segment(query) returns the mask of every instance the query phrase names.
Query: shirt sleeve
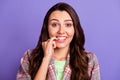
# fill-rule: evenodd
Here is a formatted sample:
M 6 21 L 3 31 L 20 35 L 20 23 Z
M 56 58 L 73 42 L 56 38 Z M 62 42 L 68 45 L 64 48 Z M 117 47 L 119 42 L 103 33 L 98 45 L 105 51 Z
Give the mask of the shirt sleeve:
M 90 61 L 89 65 L 90 75 L 91 79 L 89 80 L 100 80 L 100 72 L 98 60 L 96 56 L 96 55 L 91 53 Z
M 31 78 L 28 72 L 29 64 L 29 59 L 28 61 L 29 58 L 30 50 L 27 50 L 24 55 L 21 59 L 20 67 L 17 74 L 16 79 L 17 80 L 31 80 Z

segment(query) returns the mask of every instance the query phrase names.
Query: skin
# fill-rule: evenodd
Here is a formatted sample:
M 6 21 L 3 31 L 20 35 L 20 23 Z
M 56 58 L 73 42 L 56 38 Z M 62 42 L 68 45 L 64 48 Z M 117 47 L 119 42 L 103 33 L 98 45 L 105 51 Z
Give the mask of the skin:
M 70 43 L 73 38 L 74 34 L 74 28 L 72 20 L 69 14 L 65 11 L 54 11 L 50 16 L 48 26 L 48 30 L 50 38 L 54 37 L 58 38 L 54 40 L 56 41 L 53 41 L 55 44 L 54 54 L 53 54 L 55 58 L 55 59 L 60 60 L 62 60 L 66 58 L 68 51 Z
M 48 30 L 50 39 L 46 40 L 48 41 L 42 42 L 42 44 L 43 50 L 45 55 L 43 59 L 42 63 L 36 75 L 34 80 L 45 80 L 46 78 L 47 71 L 49 63 L 52 57 L 54 57 L 54 59 L 59 60 L 66 60 L 66 59 L 69 49 L 70 42 L 72 41 L 74 34 L 74 28 L 72 20 L 69 14 L 65 11 L 61 11 L 57 10 L 57 11 L 52 12 L 49 18 L 48 25 Z

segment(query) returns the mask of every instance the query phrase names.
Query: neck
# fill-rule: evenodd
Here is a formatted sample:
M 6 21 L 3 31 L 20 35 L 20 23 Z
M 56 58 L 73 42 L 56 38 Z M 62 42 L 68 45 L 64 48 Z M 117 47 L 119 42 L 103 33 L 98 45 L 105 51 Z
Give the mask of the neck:
M 70 47 L 65 47 L 67 48 L 59 48 L 61 49 L 57 48 L 56 47 L 54 54 L 54 58 L 57 60 L 66 60 L 68 54 L 69 48 Z

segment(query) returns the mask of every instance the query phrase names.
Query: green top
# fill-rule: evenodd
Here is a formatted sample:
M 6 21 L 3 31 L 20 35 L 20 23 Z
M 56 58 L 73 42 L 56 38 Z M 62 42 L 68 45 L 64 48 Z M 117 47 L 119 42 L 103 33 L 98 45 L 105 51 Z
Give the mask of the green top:
M 66 62 L 66 60 L 62 61 L 59 61 L 55 60 L 55 71 L 57 79 L 58 80 L 62 80 L 63 75 L 64 73 L 64 69 Z

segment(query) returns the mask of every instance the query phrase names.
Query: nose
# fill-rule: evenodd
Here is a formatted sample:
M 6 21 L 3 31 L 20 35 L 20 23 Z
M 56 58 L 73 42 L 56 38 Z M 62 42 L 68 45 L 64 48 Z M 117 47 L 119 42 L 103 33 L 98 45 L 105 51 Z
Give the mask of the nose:
M 64 26 L 59 26 L 58 34 L 64 34 L 65 30 L 64 31 Z

